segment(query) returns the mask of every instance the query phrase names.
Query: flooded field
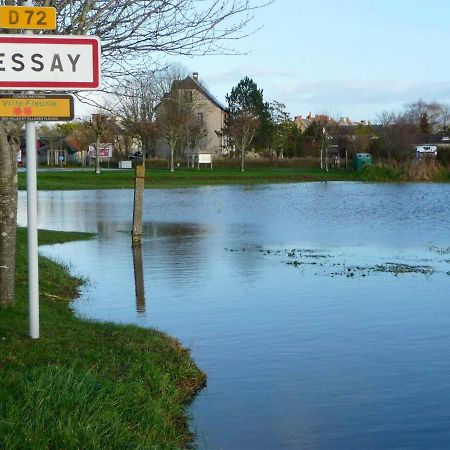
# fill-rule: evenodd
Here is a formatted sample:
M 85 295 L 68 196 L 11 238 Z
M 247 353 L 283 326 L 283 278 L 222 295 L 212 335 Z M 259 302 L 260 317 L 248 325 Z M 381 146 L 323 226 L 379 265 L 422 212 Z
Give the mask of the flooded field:
M 208 376 L 208 385 L 191 407 L 192 430 L 196 432 L 198 449 L 385 449 L 389 448 L 430 449 L 449 448 L 450 394 L 447 383 L 450 376 L 450 211 L 450 184 L 371 184 L 331 182 L 243 187 L 236 186 L 146 191 L 142 251 L 131 251 L 132 191 L 39 192 L 39 228 L 98 232 L 97 240 L 41 248 L 42 253 L 69 264 L 74 272 L 90 279 L 74 308 L 80 316 L 155 327 L 174 335 L 191 348 L 194 358 Z M 21 192 L 19 222 L 25 224 L 25 196 Z

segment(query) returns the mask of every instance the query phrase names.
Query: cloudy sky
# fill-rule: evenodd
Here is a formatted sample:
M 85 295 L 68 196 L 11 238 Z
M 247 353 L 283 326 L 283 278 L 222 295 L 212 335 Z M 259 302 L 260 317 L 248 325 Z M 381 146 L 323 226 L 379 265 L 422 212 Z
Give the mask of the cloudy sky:
M 310 112 L 331 114 L 336 117 L 350 117 L 354 120 L 375 120 L 378 113 L 384 110 L 400 110 L 406 104 L 421 98 L 427 101 L 450 102 L 450 0 L 276 0 L 273 4 L 257 12 L 254 25 L 264 25 L 263 29 L 244 40 L 235 43 L 236 48 L 243 54 L 238 56 L 217 56 L 171 59 L 182 64 L 192 71 L 198 71 L 201 79 L 216 97 L 224 103 L 226 94 L 245 76 L 252 78 L 264 92 L 265 99 L 282 101 L 293 116 Z

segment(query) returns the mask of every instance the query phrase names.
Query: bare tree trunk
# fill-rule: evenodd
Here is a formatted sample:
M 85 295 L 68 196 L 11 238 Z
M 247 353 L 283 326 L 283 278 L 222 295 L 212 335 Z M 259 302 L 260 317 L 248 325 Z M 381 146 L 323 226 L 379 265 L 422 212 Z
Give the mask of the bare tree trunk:
M 17 162 L 16 164 L 17 147 L 9 138 L 9 133 L 6 125 L 0 122 L 0 232 L 0 306 L 11 305 L 15 302 L 14 286 L 15 264 L 16 242 L 17 204 Z
M 96 144 L 95 164 L 95 172 L 96 174 L 100 174 L 100 137 L 101 136 L 97 135 Z
M 241 172 L 244 172 L 245 170 L 245 151 L 243 147 L 241 150 Z
M 172 145 L 170 148 L 170 171 L 173 172 L 174 172 L 174 149 Z

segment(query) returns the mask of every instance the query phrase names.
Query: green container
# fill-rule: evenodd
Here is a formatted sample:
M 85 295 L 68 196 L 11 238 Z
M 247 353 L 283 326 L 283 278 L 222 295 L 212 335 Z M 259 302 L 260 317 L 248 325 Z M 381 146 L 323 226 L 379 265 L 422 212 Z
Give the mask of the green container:
M 358 153 L 354 155 L 353 160 L 353 167 L 355 171 L 361 170 L 364 166 L 368 166 L 373 165 L 372 155 L 367 153 Z

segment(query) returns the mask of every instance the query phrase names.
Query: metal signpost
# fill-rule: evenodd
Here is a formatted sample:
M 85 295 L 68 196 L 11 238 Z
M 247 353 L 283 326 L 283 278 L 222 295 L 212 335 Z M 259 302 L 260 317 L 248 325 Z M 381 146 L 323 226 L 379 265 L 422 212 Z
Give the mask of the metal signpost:
M 35 94 L 31 89 L 37 89 L 46 91 L 96 89 L 100 88 L 100 41 L 98 37 L 78 36 L 34 35 L 32 30 L 56 30 L 56 9 L 51 7 L 34 7 L 31 0 L 27 0 L 24 6 L 0 6 L 0 28 L 25 29 L 25 35 L 0 35 L 0 90 L 23 90 L 28 91 L 23 95 L 1 95 L 0 100 L 0 120 L 25 120 L 26 138 L 28 256 L 29 294 L 29 323 L 30 338 L 39 339 L 39 285 L 38 260 L 37 203 L 36 126 L 34 120 L 73 120 L 73 98 L 68 95 L 52 96 Z

